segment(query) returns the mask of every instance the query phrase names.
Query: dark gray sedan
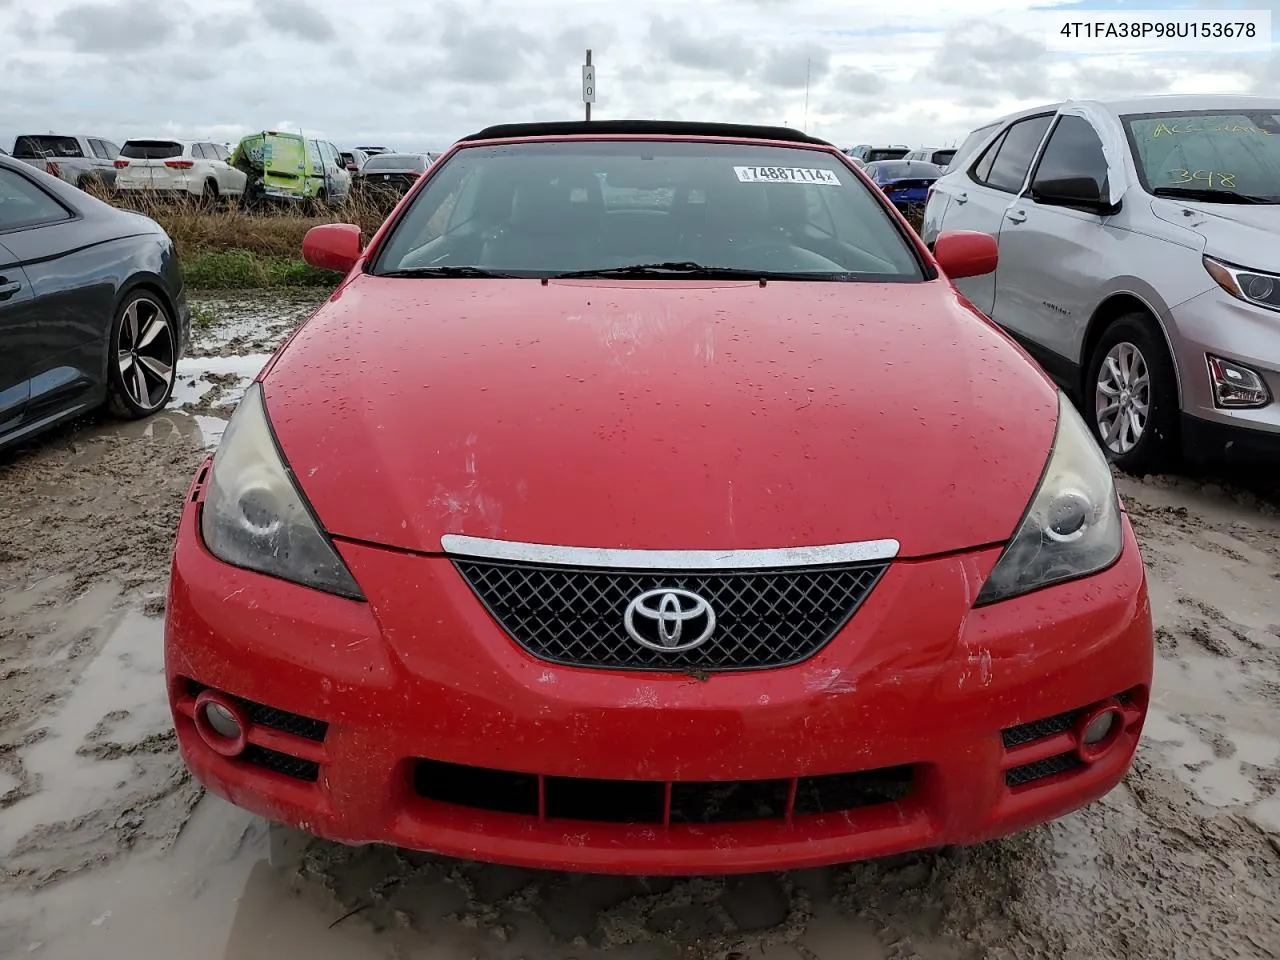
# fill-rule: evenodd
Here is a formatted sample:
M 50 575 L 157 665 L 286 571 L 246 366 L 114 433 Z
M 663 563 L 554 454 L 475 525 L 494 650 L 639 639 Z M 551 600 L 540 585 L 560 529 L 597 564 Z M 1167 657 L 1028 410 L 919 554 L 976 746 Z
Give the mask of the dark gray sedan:
M 28 438 L 63 421 L 105 405 L 115 416 L 132 419 L 146 417 L 165 406 L 173 390 L 176 366 L 186 342 L 190 318 L 174 244 L 160 226 L 147 217 L 113 208 L 58 179 L 10 157 L 0 157 L 0 449 Z

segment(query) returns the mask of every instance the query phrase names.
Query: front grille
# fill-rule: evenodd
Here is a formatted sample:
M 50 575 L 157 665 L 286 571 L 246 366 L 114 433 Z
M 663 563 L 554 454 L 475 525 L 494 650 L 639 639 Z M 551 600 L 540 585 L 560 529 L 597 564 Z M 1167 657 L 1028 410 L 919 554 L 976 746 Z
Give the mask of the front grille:
M 249 764 L 304 782 L 316 782 L 319 774 L 319 764 L 252 744 L 249 744 L 237 758 Z
M 888 564 L 721 572 L 689 571 L 662 573 L 536 565 L 490 560 L 458 559 L 453 562 L 484 605 L 513 640 L 535 657 L 551 662 L 584 667 L 658 671 L 710 671 L 773 668 L 801 662 L 819 651 L 852 616 L 887 568 Z M 708 601 L 716 617 L 715 631 L 702 645 L 679 652 L 646 648 L 628 635 L 623 621 L 630 601 L 646 592 L 662 588 L 689 591 Z
M 1003 746 L 1007 749 L 1063 733 L 1071 729 L 1084 710 L 1078 709 L 1046 718 L 1019 725 L 1002 731 Z
M 742 822 L 834 813 L 901 801 L 909 795 L 913 784 L 914 768 L 906 766 L 851 773 L 787 779 L 708 782 L 621 780 L 550 776 L 502 771 L 423 759 L 415 762 L 414 787 L 418 795 L 433 801 L 477 809 L 551 819 L 630 824 L 705 824 Z
M 1062 754 L 1035 762 L 1011 768 L 1005 772 L 1006 785 L 1012 788 L 1074 770 L 1084 765 L 1075 752 Z

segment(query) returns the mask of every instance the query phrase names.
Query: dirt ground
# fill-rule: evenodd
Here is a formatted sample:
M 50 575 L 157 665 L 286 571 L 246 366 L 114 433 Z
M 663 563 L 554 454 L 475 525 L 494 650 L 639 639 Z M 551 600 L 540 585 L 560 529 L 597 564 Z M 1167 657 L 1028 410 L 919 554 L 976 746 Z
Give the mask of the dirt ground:
M 453 959 L 721 958 L 779 960 L 1280 958 L 1280 497 L 1216 481 L 1169 478 L 1119 482 L 1144 548 L 1157 624 L 1158 661 L 1153 706 L 1136 764 L 1126 782 L 1102 801 L 1059 822 L 983 846 L 789 874 L 679 880 L 602 878 L 498 868 L 381 848 L 344 848 L 268 825 L 200 792 L 178 761 L 162 689 L 162 618 L 169 546 L 183 493 L 203 453 L 216 444 L 233 403 L 276 345 L 315 302 L 272 297 L 197 298 L 200 325 L 171 408 L 143 424 L 82 422 L 0 460 L 0 957 L 221 960 Z

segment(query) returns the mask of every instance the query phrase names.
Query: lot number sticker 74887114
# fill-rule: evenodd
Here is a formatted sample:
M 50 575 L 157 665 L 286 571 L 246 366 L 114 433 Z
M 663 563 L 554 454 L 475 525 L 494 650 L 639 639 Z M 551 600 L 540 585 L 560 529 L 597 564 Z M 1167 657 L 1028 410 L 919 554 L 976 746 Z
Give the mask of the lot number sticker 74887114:
M 746 183 L 795 183 L 840 186 L 841 182 L 835 173 L 829 170 L 814 168 L 735 166 L 734 171 L 739 181 Z

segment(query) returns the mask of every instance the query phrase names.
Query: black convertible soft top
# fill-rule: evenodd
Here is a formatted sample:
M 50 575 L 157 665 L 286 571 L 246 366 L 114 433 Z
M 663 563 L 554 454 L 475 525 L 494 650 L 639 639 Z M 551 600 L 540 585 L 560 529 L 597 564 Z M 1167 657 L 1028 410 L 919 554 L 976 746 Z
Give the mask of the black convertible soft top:
M 618 135 L 736 138 L 801 143 L 830 147 L 831 143 L 790 128 L 758 125 L 702 122 L 647 120 L 607 120 L 603 121 L 558 121 L 494 125 L 462 138 L 459 142 L 468 142 L 519 138 Z

